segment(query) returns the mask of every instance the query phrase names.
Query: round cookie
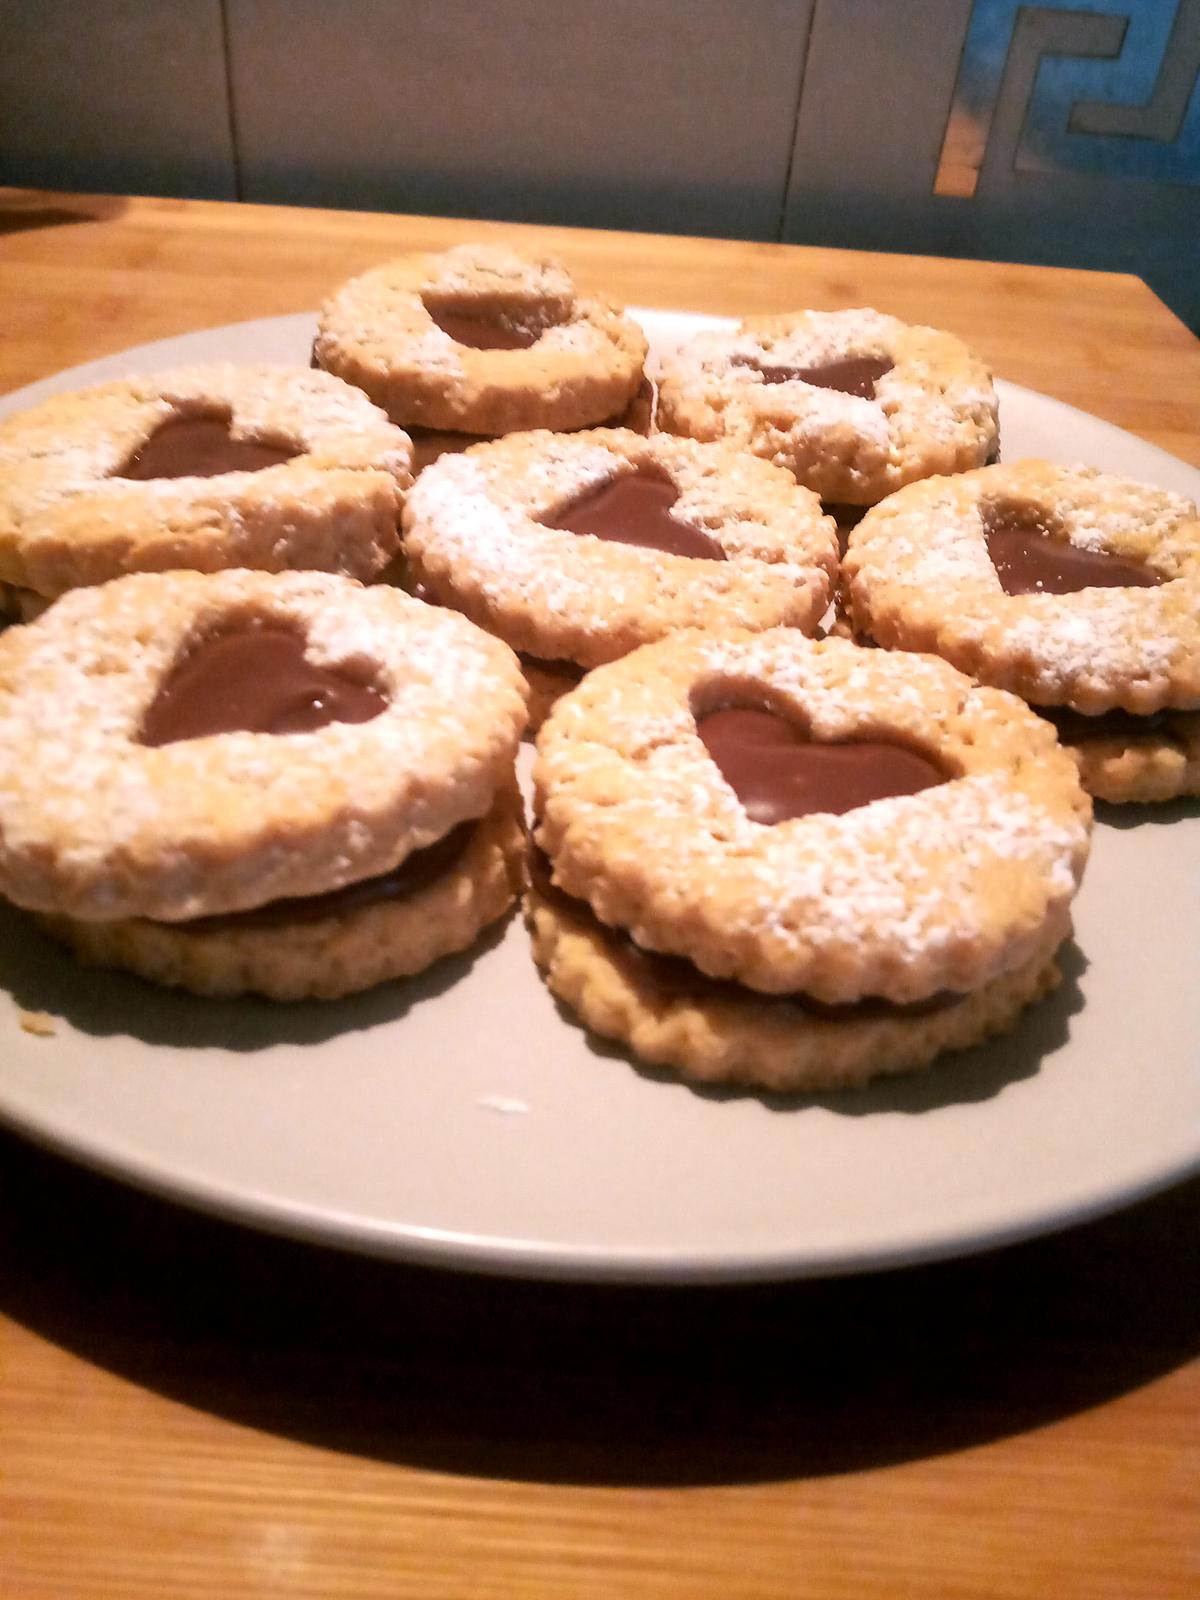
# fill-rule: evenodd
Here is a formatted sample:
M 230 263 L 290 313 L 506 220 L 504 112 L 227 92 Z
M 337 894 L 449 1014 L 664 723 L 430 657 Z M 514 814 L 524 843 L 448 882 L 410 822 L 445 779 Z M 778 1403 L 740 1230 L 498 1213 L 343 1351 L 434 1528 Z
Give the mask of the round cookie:
M 49 927 L 89 956 L 206 992 L 253 990 L 283 998 L 341 993 L 411 971 L 471 939 L 511 901 L 520 833 L 512 797 L 514 752 L 524 721 L 524 687 L 512 652 L 451 612 L 430 608 L 394 590 L 315 573 L 274 575 L 235 571 L 134 576 L 64 596 L 41 620 L 0 637 L 0 745 L 14 757 L 0 772 L 0 891 L 18 905 L 46 915 Z
M 375 575 L 395 553 L 403 494 L 411 482 L 411 443 L 363 394 L 326 374 L 299 368 L 215 364 L 132 378 L 57 397 L 0 421 L 0 580 L 33 595 L 25 610 L 73 588 L 98 584 L 127 573 L 185 568 L 209 572 L 234 567 L 277 571 L 302 568 L 334 572 L 365 580 Z
M 833 312 L 808 311 L 749 319 L 732 329 L 704 331 L 662 361 L 656 421 L 662 430 L 703 440 L 721 439 L 785 467 L 831 506 L 870 506 L 905 484 L 930 475 L 963 471 L 995 458 L 998 438 L 997 401 L 989 372 L 957 337 L 935 329 L 904 324 L 895 318 L 866 308 Z
M 624 430 L 598 430 L 569 436 L 534 431 L 481 446 L 428 467 L 415 485 L 404 518 L 404 552 L 411 572 L 429 598 L 462 611 L 522 653 L 540 709 L 589 669 L 655 639 L 687 628 L 767 628 L 785 624 L 811 633 L 827 609 L 837 560 L 835 528 L 813 495 L 797 486 L 789 474 L 747 454 L 658 434 L 647 438 Z
M 689 1076 L 791 1090 L 838 1086 L 921 1065 L 1010 1025 L 1024 1006 L 1056 983 L 1055 952 L 1070 930 L 1070 905 L 1087 857 L 1091 811 L 1074 766 L 1049 727 L 1014 697 L 977 686 L 938 659 L 867 650 L 839 640 L 814 642 L 780 629 L 732 640 L 686 636 L 650 646 L 595 672 L 558 704 L 539 736 L 535 774 L 536 842 L 546 858 L 527 899 L 537 958 L 555 992 L 594 1028 Z
M 408 255 L 370 270 L 342 285 L 321 308 L 313 362 L 361 388 L 399 424 L 489 436 L 532 428 L 575 429 L 603 422 L 621 413 L 638 392 L 648 345 L 641 328 L 608 300 L 580 294 L 564 266 L 548 258 L 527 258 L 499 245 L 463 245 L 440 255 Z
M 1194 505 L 1181 496 L 1085 467 L 1065 468 L 1033 460 L 912 485 L 869 513 L 852 535 L 843 567 L 843 590 L 854 631 L 890 648 L 935 652 L 981 681 L 1015 692 L 1059 722 L 1061 736 L 1078 754 L 1088 791 L 1109 801 L 1159 800 L 1200 791 L 1200 522 Z

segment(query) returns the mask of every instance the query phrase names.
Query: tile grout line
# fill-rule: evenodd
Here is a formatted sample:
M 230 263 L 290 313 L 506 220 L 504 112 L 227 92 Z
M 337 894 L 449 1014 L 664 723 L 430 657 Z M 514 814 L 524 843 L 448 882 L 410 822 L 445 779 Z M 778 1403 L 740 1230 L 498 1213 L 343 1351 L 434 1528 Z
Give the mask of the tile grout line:
M 775 242 L 782 242 L 788 207 L 791 178 L 795 160 L 799 118 L 805 80 L 807 75 L 811 44 L 817 9 L 822 0 L 812 0 L 803 45 L 803 52 L 795 95 L 791 128 L 791 140 L 784 172 L 781 197 L 775 232 Z
M 235 104 L 229 7 L 230 0 L 218 0 L 226 89 L 226 105 L 227 121 L 231 145 L 231 154 L 235 199 L 240 202 L 244 199 L 244 192 L 237 118 Z

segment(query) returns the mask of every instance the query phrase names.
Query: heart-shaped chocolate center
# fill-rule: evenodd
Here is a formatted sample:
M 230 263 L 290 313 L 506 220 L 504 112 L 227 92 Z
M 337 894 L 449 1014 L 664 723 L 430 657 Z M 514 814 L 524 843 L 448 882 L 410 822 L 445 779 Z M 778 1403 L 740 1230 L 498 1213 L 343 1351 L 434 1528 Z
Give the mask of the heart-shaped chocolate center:
M 624 473 L 584 493 L 541 522 L 545 526 L 578 534 L 589 534 L 608 541 L 650 548 L 695 559 L 726 560 L 725 552 L 717 541 L 701 530 L 674 517 L 671 509 L 680 497 L 677 487 L 664 473 L 640 467 L 631 472 Z
M 256 472 L 294 459 L 299 450 L 250 439 L 233 438 L 230 431 L 231 415 L 226 414 L 173 418 L 161 425 L 148 439 L 113 475 L 133 481 L 217 476 L 229 472 Z
M 426 310 L 443 333 L 448 333 L 455 344 L 465 344 L 468 350 L 528 350 L 541 338 L 544 328 L 535 328 L 528 323 L 512 322 L 506 317 L 485 317 L 461 310 L 452 310 L 447 306 L 431 306 L 427 303 Z
M 768 385 L 798 380 L 810 385 L 869 399 L 874 399 L 877 380 L 893 369 L 894 363 L 885 358 L 852 356 L 808 367 L 772 364 L 749 357 L 735 356 L 732 363 L 757 371 Z
M 137 742 L 152 747 L 234 731 L 281 734 L 313 731 L 333 722 L 366 722 L 383 712 L 388 702 L 378 688 L 306 658 L 304 634 L 282 625 L 247 625 L 209 635 L 184 655 L 167 676 L 143 719 Z
M 1075 593 L 1088 588 L 1159 586 L 1165 579 L 1146 566 L 1105 552 L 1080 548 L 1068 542 L 1062 529 L 1053 528 L 1035 507 L 1018 501 L 1000 500 L 980 503 L 979 510 L 991 561 L 1006 595 Z
M 790 720 L 761 708 L 731 706 L 710 712 L 697 719 L 697 730 L 711 758 L 734 791 L 750 820 L 767 826 L 814 813 L 840 814 L 880 799 L 911 794 L 947 781 L 948 774 L 925 756 L 908 747 L 890 741 L 870 739 L 825 743 L 812 740 Z

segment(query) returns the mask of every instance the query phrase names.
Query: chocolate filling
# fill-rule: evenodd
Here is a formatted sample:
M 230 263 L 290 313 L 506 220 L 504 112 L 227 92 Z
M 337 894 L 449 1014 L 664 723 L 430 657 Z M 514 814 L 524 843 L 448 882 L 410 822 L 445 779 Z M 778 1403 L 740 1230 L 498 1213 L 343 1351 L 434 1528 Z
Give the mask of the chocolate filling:
M 587 903 L 566 894 L 552 882 L 550 863 L 542 851 L 532 845 L 529 854 L 530 882 L 539 894 L 563 911 L 581 921 L 601 937 L 613 958 L 633 967 L 635 975 L 650 981 L 673 997 L 749 1002 L 757 1006 L 791 1005 L 818 1019 L 829 1021 L 862 1021 L 880 1018 L 920 1018 L 949 1008 L 964 996 L 943 990 L 919 1002 L 895 1003 L 874 995 L 843 1004 L 827 1004 L 799 991 L 783 994 L 771 994 L 751 989 L 733 980 L 708 977 L 686 958 L 643 949 L 625 931 L 600 922 Z
M 532 347 L 540 338 L 547 324 L 522 322 L 499 315 L 479 315 L 455 309 L 449 305 L 424 300 L 423 304 L 432 321 L 456 343 L 475 350 L 524 350 Z
M 1142 739 L 1168 739 L 1178 743 L 1178 737 L 1171 718 L 1180 716 L 1178 712 L 1162 711 L 1141 715 L 1118 708 L 1098 715 L 1088 715 L 1063 707 L 1033 706 L 1038 715 L 1053 723 L 1063 743 L 1081 744 L 1091 741 L 1115 738 L 1131 741 Z
M 380 714 L 389 702 L 379 689 L 340 670 L 315 663 L 306 658 L 304 634 L 283 624 L 243 624 L 208 635 L 185 653 L 167 675 L 143 718 L 137 742 L 152 747 L 234 731 L 274 734 L 309 732 L 335 722 L 365 722 Z
M 679 490 L 666 474 L 650 468 L 637 467 L 585 492 L 554 513 L 541 519 L 543 526 L 579 534 L 588 534 L 606 540 L 697 559 L 726 560 L 722 545 L 701 530 L 676 518 L 671 511 L 679 497 Z
M 813 386 L 832 390 L 867 399 L 875 398 L 877 380 L 893 369 L 894 363 L 885 358 L 852 356 L 809 367 L 772 364 L 745 356 L 734 356 L 731 363 L 759 372 L 765 384 L 776 384 L 798 380 Z
M 273 929 L 352 912 L 385 902 L 398 902 L 417 894 L 446 872 L 462 857 L 478 824 L 473 820 L 463 823 L 425 849 L 414 851 L 390 871 L 321 894 L 280 899 L 248 910 L 202 917 L 170 925 L 184 932 L 204 933 L 248 929 Z
M 114 475 L 132 481 L 218 476 L 230 472 L 255 472 L 293 460 L 301 452 L 297 447 L 275 445 L 252 439 L 234 438 L 231 434 L 231 412 L 226 411 L 207 415 L 172 418 L 155 430 L 140 449 L 130 456 Z
M 524 652 L 518 652 L 519 658 L 522 664 L 559 676 L 570 679 L 574 683 L 580 682 L 588 669 L 576 662 L 566 658 L 543 658 Z
M 697 732 L 719 770 L 734 791 L 751 821 L 766 825 L 817 813 L 838 815 L 880 799 L 911 794 L 947 781 L 948 774 L 928 757 L 907 746 L 886 740 L 860 739 L 828 743 L 815 741 L 785 717 L 761 708 L 732 706 L 713 710 L 697 718 Z
M 1104 552 L 1083 549 L 1069 543 L 1061 526 L 1047 521 L 1035 506 L 1013 500 L 982 501 L 979 508 L 989 556 L 1005 593 L 1011 596 L 1034 594 L 1070 594 L 1090 588 L 1129 587 L 1155 587 L 1166 580 L 1147 566 Z

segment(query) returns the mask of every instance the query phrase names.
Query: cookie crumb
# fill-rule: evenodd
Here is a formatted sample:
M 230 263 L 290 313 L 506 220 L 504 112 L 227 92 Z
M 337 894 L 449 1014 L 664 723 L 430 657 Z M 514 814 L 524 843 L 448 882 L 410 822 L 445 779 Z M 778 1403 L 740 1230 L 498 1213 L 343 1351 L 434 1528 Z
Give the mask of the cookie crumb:
M 19 1023 L 22 1030 L 29 1034 L 39 1037 L 54 1037 L 57 1032 L 57 1020 L 47 1013 L 22 1010 L 19 1013 Z

